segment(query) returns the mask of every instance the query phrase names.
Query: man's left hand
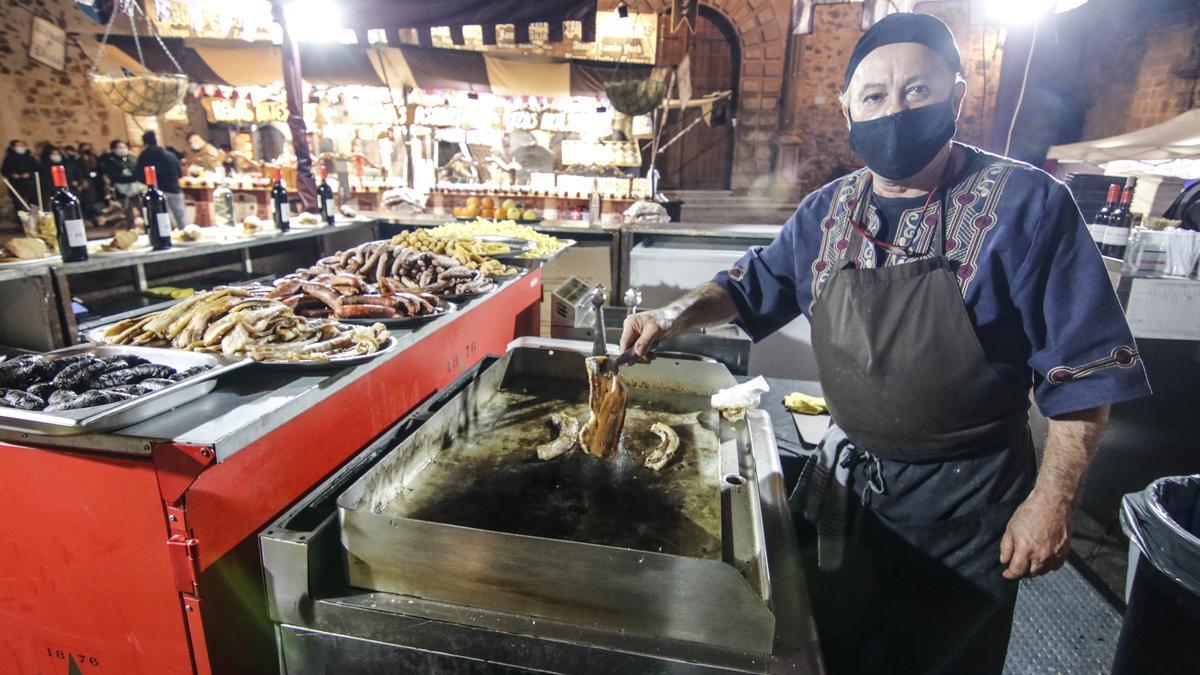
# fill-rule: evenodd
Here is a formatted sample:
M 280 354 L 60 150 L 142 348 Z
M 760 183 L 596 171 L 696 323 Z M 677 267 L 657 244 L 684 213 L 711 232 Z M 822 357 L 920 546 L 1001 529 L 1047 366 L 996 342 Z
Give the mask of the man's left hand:
M 1070 550 L 1070 538 L 1072 505 L 1070 500 L 1054 495 L 1042 493 L 1035 489 L 1017 509 L 1008 524 L 1000 544 L 1000 562 L 1008 566 L 1002 575 L 1008 579 L 1018 579 L 1025 576 L 1038 576 L 1059 569 L 1065 562 Z

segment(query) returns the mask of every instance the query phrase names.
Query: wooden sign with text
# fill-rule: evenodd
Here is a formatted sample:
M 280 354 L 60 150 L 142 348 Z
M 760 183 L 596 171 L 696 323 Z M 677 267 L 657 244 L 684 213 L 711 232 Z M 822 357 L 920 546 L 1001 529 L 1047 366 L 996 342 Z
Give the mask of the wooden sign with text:
M 65 68 L 65 45 L 66 35 L 65 31 L 49 21 L 39 17 L 34 17 L 31 32 L 29 55 L 31 59 L 62 72 Z

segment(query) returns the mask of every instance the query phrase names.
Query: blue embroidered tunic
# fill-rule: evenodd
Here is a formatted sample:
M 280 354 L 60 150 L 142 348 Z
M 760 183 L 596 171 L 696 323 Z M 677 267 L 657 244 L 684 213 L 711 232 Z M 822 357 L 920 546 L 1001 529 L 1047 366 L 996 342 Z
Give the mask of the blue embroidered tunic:
M 955 266 L 966 309 L 987 359 L 1000 377 L 1027 382 L 1043 415 L 1052 416 L 1138 398 L 1150 393 L 1144 367 L 1102 260 L 1067 187 L 1035 167 L 967 147 L 971 162 L 957 182 L 945 192 L 946 255 Z M 851 228 L 848 222 L 859 200 L 869 198 L 864 169 L 837 180 L 806 196 L 771 245 L 753 248 L 733 267 L 713 279 L 730 293 L 739 312 L 737 322 L 757 341 L 804 313 L 808 318 L 821 289 L 848 244 Z M 941 206 L 936 198 L 922 215 L 923 200 L 905 209 L 887 208 L 893 217 L 883 219 L 873 204 L 862 227 L 872 235 L 915 251 L 929 251 L 937 231 Z M 861 267 L 904 264 L 908 259 L 864 245 L 854 264 Z M 938 369 L 937 355 L 915 353 L 912 358 L 926 361 L 931 369 Z M 953 386 L 954 373 L 945 373 L 948 385 Z M 931 326 L 936 329 L 938 317 L 930 316 Z

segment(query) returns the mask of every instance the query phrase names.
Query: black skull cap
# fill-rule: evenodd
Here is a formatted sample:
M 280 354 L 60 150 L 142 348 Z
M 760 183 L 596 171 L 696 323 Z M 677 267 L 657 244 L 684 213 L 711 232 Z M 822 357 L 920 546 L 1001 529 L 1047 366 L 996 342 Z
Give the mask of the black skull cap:
M 949 28 L 943 21 L 929 14 L 902 12 L 888 15 L 876 23 L 863 34 L 854 48 L 846 68 L 843 85 L 843 92 L 847 89 L 853 74 L 862 60 L 871 52 L 878 48 L 888 44 L 912 42 L 924 45 L 939 54 L 954 73 L 961 73 L 961 62 L 959 50 L 954 37 Z

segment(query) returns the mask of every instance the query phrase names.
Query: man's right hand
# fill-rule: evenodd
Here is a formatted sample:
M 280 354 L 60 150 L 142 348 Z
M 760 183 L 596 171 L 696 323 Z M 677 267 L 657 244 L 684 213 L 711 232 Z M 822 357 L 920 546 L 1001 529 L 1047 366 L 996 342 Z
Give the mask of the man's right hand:
M 728 292 L 718 284 L 708 282 L 690 291 L 681 298 L 664 307 L 632 315 L 625 320 L 620 345 L 621 353 L 632 348 L 634 355 L 645 363 L 649 358 L 649 353 L 655 344 L 692 327 L 716 325 L 724 323 L 735 317 L 737 310 Z
M 674 322 L 667 316 L 667 312 L 663 309 L 635 313 L 625 319 L 619 348 L 622 353 L 632 348 L 635 355 L 641 358 L 646 357 L 653 345 L 669 336 Z

